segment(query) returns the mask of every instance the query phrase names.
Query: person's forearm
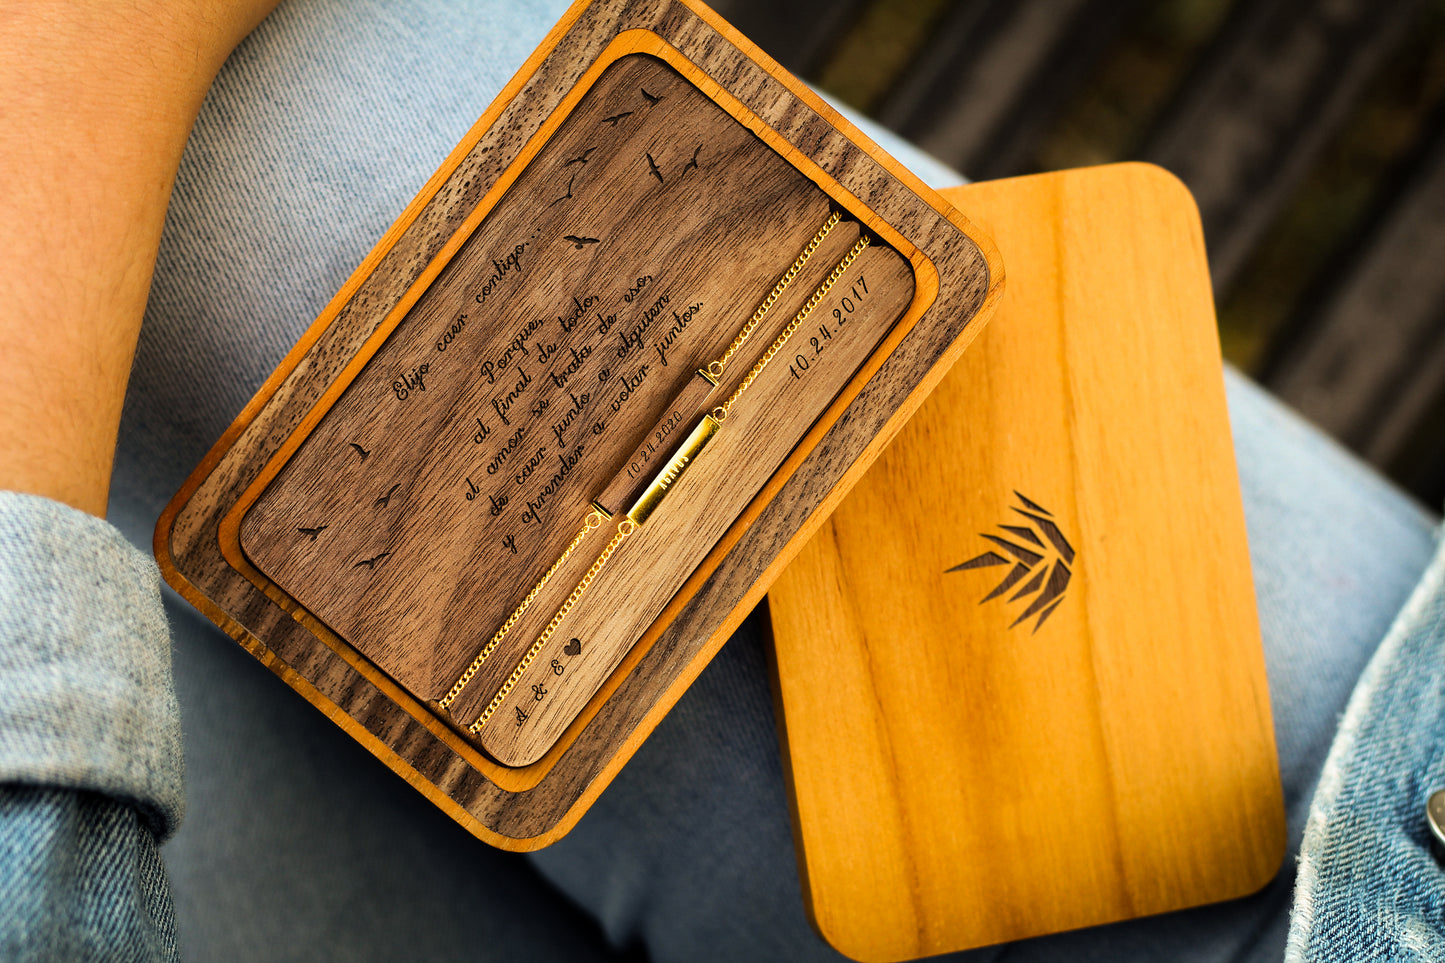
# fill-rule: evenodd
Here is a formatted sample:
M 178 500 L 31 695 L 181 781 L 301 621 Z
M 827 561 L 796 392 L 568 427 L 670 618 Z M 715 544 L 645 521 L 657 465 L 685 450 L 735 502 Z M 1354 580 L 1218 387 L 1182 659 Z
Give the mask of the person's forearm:
M 0 354 L 7 390 L 0 411 L 0 488 L 39 494 L 103 516 L 124 390 L 150 282 L 170 190 L 190 127 L 214 75 L 230 51 L 276 2 L 272 0 L 161 3 L 150 0 L 49 2 L 30 0 L 0 9 Z

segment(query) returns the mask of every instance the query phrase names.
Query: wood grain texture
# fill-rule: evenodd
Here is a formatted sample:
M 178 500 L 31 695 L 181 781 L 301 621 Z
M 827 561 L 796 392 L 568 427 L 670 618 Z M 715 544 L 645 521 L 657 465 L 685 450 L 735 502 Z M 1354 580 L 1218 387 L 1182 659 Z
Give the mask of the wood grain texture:
M 490 843 L 512 849 L 538 849 L 566 833 L 761 596 L 774 574 L 918 404 L 995 303 L 1003 275 L 992 245 L 961 216 L 707 9 L 680 1 L 599 0 L 575 5 L 382 240 L 173 499 L 157 525 L 156 553 L 170 582 L 289 683 L 466 828 Z M 509 769 L 488 758 L 314 614 L 256 570 L 241 550 L 237 508 L 248 493 L 258 495 L 279 452 L 315 425 L 463 246 L 475 220 L 494 208 L 608 63 L 635 52 L 657 56 L 719 104 L 892 247 L 907 255 L 919 286 L 915 301 L 721 538 L 548 753 L 530 766 Z
M 1167 173 L 1145 165 L 1120 165 L 960 187 L 947 195 L 995 236 L 1010 266 L 1010 285 L 996 319 L 771 591 L 779 709 L 805 894 L 816 926 L 835 947 L 858 960 L 900 960 L 1130 918 L 1243 895 L 1262 886 L 1278 869 L 1284 846 L 1283 808 L 1265 674 L 1201 231 L 1188 191 Z

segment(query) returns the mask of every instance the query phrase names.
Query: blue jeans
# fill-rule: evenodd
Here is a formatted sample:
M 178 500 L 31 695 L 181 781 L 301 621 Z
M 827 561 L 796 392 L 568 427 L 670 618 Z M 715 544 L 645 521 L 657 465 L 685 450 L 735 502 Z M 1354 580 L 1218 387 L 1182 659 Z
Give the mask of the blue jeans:
M 429 958 L 604 959 L 636 946 L 655 959 L 838 959 L 804 922 L 757 617 L 746 623 L 570 835 L 551 848 L 527 857 L 500 853 L 471 838 L 184 603 L 169 595 L 187 763 L 187 820 L 161 851 L 171 880 L 183 953 L 201 959 Z M 160 508 L 347 276 L 566 8 L 561 0 L 525 4 L 290 0 L 230 60 L 207 101 L 181 167 L 125 409 L 110 517 L 136 545 L 146 546 Z M 1434 552 L 1434 521 L 1401 494 L 1236 374 L 1229 376 L 1229 391 L 1289 817 L 1291 854 L 1276 881 L 1258 895 L 1227 904 L 976 952 L 969 959 L 1274 959 L 1283 952 L 1297 851 L 1316 784 L 1351 690 Z M 893 138 L 874 131 L 886 148 L 939 187 L 957 176 Z

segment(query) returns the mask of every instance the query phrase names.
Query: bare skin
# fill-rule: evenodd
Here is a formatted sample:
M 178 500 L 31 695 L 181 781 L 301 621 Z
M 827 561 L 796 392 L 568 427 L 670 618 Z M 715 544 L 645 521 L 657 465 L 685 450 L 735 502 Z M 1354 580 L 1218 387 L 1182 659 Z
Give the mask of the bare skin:
M 276 0 L 89 0 L 28 1 L 0 6 L 0 360 L 5 388 L 0 409 L 0 488 L 50 497 L 96 515 L 104 515 L 124 392 L 158 249 L 163 219 L 183 147 L 206 92 L 225 58 L 275 4 Z

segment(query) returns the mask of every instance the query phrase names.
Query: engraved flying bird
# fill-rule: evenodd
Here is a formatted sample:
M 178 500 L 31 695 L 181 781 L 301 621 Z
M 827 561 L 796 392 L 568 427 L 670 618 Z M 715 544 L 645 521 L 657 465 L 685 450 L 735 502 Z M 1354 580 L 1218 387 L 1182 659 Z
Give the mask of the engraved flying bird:
M 392 494 L 400 487 L 399 483 L 393 485 L 384 495 L 376 499 L 375 506 L 383 508 L 387 507 Z
M 644 88 L 640 88 L 641 93 L 647 100 L 649 104 L 654 105 L 664 98 L 659 95 L 652 95 Z
M 363 559 L 354 564 L 353 568 L 358 568 L 364 565 L 370 570 L 374 571 L 375 565 L 385 558 L 392 554 L 390 551 L 386 551 L 367 559 Z
M 580 155 L 564 162 L 563 167 L 570 166 L 574 164 L 586 164 L 588 160 L 589 155 L 597 149 L 596 147 L 589 147 Z
M 684 166 L 682 173 L 684 174 L 690 169 L 698 169 L 698 156 L 702 147 L 701 143 L 695 150 L 690 161 Z
M 568 183 L 567 192 L 562 196 L 554 200 L 549 207 L 566 200 L 573 198 L 573 187 L 576 175 L 574 172 Z
M 319 526 L 310 528 L 297 526 L 298 532 L 309 537 L 312 542 L 316 541 L 318 535 L 329 526 L 324 524 Z
M 603 122 L 609 123 L 611 127 L 615 128 L 620 121 L 628 116 L 632 115 L 633 111 L 627 111 L 609 117 L 603 118 Z
M 599 243 L 600 239 L 569 234 L 563 238 L 574 243 L 575 249 L 579 250 L 583 249 L 584 245 Z
M 658 179 L 660 184 L 665 184 L 661 171 L 649 151 L 644 153 L 651 169 L 651 173 Z
M 360 456 L 363 461 L 368 457 L 371 452 L 365 449 L 360 445 L 356 443 L 349 443 L 351 448 L 353 448 Z

